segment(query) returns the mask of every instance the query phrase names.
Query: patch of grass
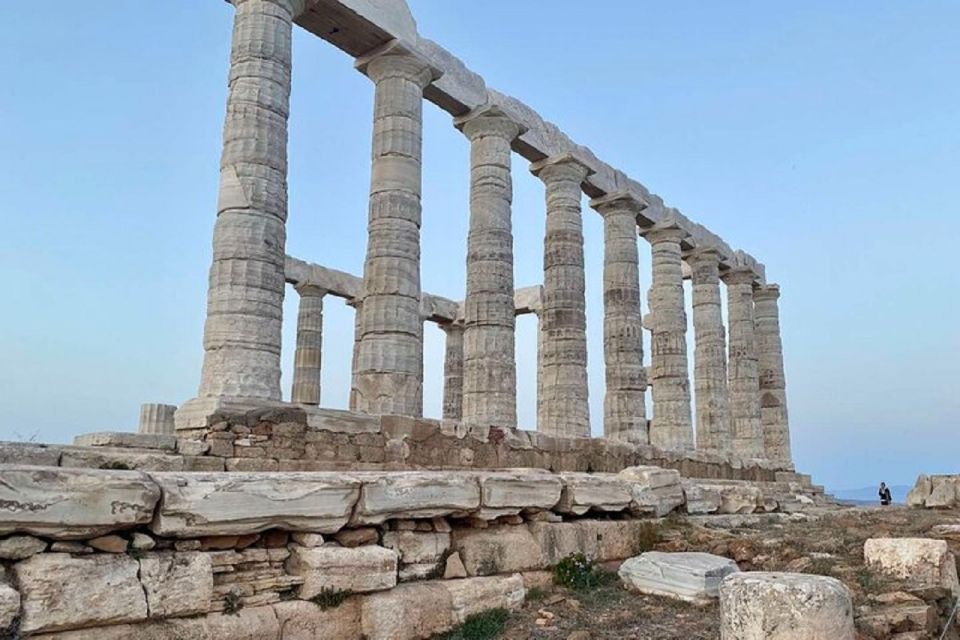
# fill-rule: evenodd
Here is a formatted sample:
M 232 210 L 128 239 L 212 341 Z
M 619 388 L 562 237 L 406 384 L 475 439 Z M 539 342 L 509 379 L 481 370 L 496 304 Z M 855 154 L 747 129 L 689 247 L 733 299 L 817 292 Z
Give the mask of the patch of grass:
M 653 522 L 643 522 L 638 530 L 636 540 L 636 549 L 637 553 L 643 553 L 653 550 L 657 544 L 661 541 L 661 534 L 659 525 Z
M 224 600 L 224 613 L 231 615 L 236 615 L 243 609 L 244 605 L 242 598 L 237 592 L 232 591 L 227 593 Z
M 526 595 L 526 600 L 534 602 L 542 600 L 546 597 L 547 591 L 542 587 L 538 586 L 534 586 L 527 590 Z
M 561 560 L 553 569 L 554 583 L 572 590 L 582 591 L 595 588 L 601 584 L 603 572 L 597 570 L 593 562 L 585 557 L 583 553 L 574 553 Z
M 349 590 L 338 590 L 330 588 L 323 588 L 320 593 L 310 598 L 310 601 L 317 605 L 323 610 L 337 607 L 354 593 Z
M 807 573 L 825 576 L 832 576 L 835 563 L 835 559 L 825 558 L 815 558 L 806 572 Z
M 439 640 L 493 640 L 499 637 L 505 630 L 509 612 L 501 607 L 469 616 L 461 626 L 443 635 L 439 636 Z

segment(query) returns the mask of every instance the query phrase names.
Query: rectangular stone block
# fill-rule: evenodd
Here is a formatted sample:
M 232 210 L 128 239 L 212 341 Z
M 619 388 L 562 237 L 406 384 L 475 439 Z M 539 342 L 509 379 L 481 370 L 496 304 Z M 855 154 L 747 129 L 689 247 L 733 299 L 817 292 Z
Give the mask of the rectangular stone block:
M 410 531 L 391 531 L 383 534 L 383 545 L 398 552 L 400 560 L 403 564 L 436 563 L 450 546 L 450 533 Z
M 273 605 L 281 631 L 281 640 L 353 640 L 361 637 L 360 603 L 361 597 L 350 597 L 336 607 L 324 609 L 310 602 L 295 600 L 277 603 Z
M 433 637 L 454 627 L 451 594 L 439 581 L 424 582 L 403 584 L 391 590 L 380 592 L 364 597 L 361 607 L 361 620 L 363 637 L 369 640 L 416 640 Z
M 463 624 L 469 616 L 493 609 L 504 609 L 510 611 L 516 611 L 522 607 L 526 593 L 523 577 L 518 573 L 508 576 L 498 576 L 447 580 L 442 583 L 450 594 L 452 613 L 454 624 Z
M 310 599 L 326 590 L 360 592 L 378 591 L 393 588 L 397 583 L 397 568 L 398 556 L 397 551 L 374 545 L 352 548 L 329 546 L 310 548 L 293 545 L 286 566 L 287 572 L 304 579 L 298 594 L 301 599 Z
M 7 465 L 54 466 L 59 466 L 59 462 L 62 451 L 62 447 L 42 444 L 11 442 L 0 442 L 0 464 Z
M 543 560 L 540 546 L 528 527 L 523 525 L 489 527 L 485 529 L 466 528 L 453 530 L 452 548 L 458 551 L 469 576 L 480 576 L 547 568 Z
M 550 510 L 560 501 L 563 485 L 559 477 L 551 473 L 520 469 L 478 474 L 481 490 L 482 511 L 477 515 L 481 517 L 517 514 L 524 510 Z
M 22 598 L 21 632 L 55 631 L 102 625 L 116 624 L 145 619 L 148 611 L 145 595 L 138 578 L 139 565 L 137 561 L 124 555 L 100 554 L 94 556 L 76 557 L 61 553 L 43 553 L 15 565 L 14 572 Z
M 480 488 L 475 475 L 463 472 L 426 472 L 355 473 L 354 476 L 363 482 L 363 490 L 353 518 L 353 524 L 378 524 L 390 519 L 412 519 L 451 515 L 465 514 L 480 508 Z
M 5 505 L 0 511 L 0 534 L 23 532 L 59 539 L 76 539 L 97 537 L 112 531 L 150 522 L 160 496 L 160 488 L 144 473 L 133 471 L 95 470 L 7 465 L 0 467 L 0 504 Z
M 346 524 L 360 493 L 360 482 L 349 475 L 338 473 L 198 473 L 194 474 L 156 473 L 151 476 L 163 490 L 163 499 L 151 527 L 159 536 L 188 537 L 255 533 L 273 528 L 324 533 L 334 533 Z
M 560 500 L 555 509 L 561 513 L 572 513 L 580 516 L 591 510 L 602 511 L 623 511 L 631 504 L 632 496 L 630 484 L 615 474 L 595 474 L 567 472 L 559 474 L 564 486 Z
M 141 449 L 154 449 L 171 452 L 175 451 L 177 447 L 177 439 L 175 435 L 130 433 L 126 432 L 96 432 L 77 436 L 73 440 L 74 446 L 132 448 Z
M 210 554 L 197 552 L 164 552 L 147 554 L 140 559 L 140 579 L 146 596 L 150 618 L 165 618 L 205 613 L 209 611 L 213 595 L 213 568 Z
M 625 587 L 629 590 L 645 594 L 658 595 L 691 602 L 702 603 L 718 597 L 720 582 L 728 575 L 739 571 L 735 562 L 727 558 L 705 553 L 689 552 L 681 553 L 647 552 L 624 562 L 619 569 L 619 575 Z

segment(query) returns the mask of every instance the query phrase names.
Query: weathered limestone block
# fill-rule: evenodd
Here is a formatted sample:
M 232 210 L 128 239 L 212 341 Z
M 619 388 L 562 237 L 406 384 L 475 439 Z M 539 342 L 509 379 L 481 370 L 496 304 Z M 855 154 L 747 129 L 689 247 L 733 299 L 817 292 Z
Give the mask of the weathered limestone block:
M 693 480 L 685 480 L 683 484 L 686 512 L 691 515 L 695 515 L 715 513 L 719 512 L 723 503 L 721 493 L 718 489 L 705 486 Z
M 480 507 L 480 488 L 475 476 L 467 473 L 421 472 L 392 472 L 387 474 L 353 474 L 363 480 L 363 489 L 353 519 L 353 524 L 378 524 L 390 519 L 415 519 L 466 513 Z
M 721 640 L 855 640 L 853 608 L 849 592 L 841 582 L 833 578 L 801 574 L 751 572 L 733 574 L 724 579 L 720 586 Z
M 930 478 L 931 484 L 931 489 L 930 494 L 926 497 L 925 504 L 926 508 L 954 508 L 958 503 L 958 488 L 960 488 L 960 476 L 949 475 L 947 476 L 933 476 Z
M 205 639 L 256 640 L 282 640 L 280 636 L 280 624 L 277 616 L 273 608 L 269 606 L 244 608 L 234 614 L 216 613 L 208 615 L 203 621 L 203 630 L 206 634 Z
M 31 536 L 12 536 L 5 539 L 0 539 L 0 560 L 22 560 L 45 550 L 47 546 L 47 542 Z
M 62 447 L 43 444 L 16 442 L 0 442 L 0 465 L 21 465 L 54 467 L 59 466 L 62 451 Z
M 20 614 L 20 608 L 21 600 L 19 592 L 12 586 L 8 583 L 5 570 L 0 566 L 0 636 L 3 636 L 6 631 L 10 630 L 16 619 Z
M 763 502 L 763 493 L 758 487 L 743 483 L 712 483 L 705 481 L 696 483 L 706 491 L 714 491 L 719 493 L 721 501 L 719 513 L 724 514 L 749 514 L 758 511 Z
M 632 495 L 631 510 L 636 513 L 651 514 L 661 518 L 684 504 L 684 495 L 680 474 L 677 470 L 648 466 L 635 466 L 623 470 L 617 475 L 629 483 Z
M 956 596 L 960 596 L 960 588 L 954 555 L 950 552 L 946 541 L 921 538 L 871 538 L 864 543 L 864 560 L 868 566 L 886 575 L 921 586 L 941 586 Z
M 360 493 L 360 481 L 342 473 L 198 473 L 192 474 L 156 473 L 151 475 L 163 490 L 163 499 L 151 527 L 158 535 L 182 537 L 255 533 L 273 528 L 324 533 L 334 533 L 345 525 Z
M 150 434 L 171 435 L 175 435 L 175 422 L 174 418 L 177 407 L 174 405 L 150 403 L 141 404 L 138 431 L 139 434 Z
M 348 598 L 336 607 L 324 609 L 310 602 L 296 600 L 276 603 L 273 607 L 280 629 L 280 640 L 354 640 L 361 637 L 360 598 Z
M 618 573 L 625 587 L 630 590 L 645 594 L 658 595 L 696 603 L 702 603 L 718 597 L 720 583 L 726 576 L 739 571 L 736 563 L 728 558 L 705 553 L 692 552 L 676 553 L 668 553 L 651 551 L 629 559 L 622 564 Z
M 383 534 L 383 545 L 398 552 L 400 562 L 407 564 L 432 563 L 433 567 L 450 546 L 450 533 L 410 531 L 391 531 Z
M 95 447 L 109 447 L 147 449 L 155 449 L 172 452 L 176 450 L 177 440 L 174 434 L 113 432 L 95 432 L 76 436 L 73 442 L 74 446 Z
M 485 529 L 468 528 L 455 529 L 453 533 L 452 546 L 460 555 L 468 575 L 479 576 L 530 570 L 542 568 L 541 548 L 527 526 L 498 526 Z
M 150 617 L 163 618 L 205 613 L 209 610 L 213 595 L 214 578 L 212 562 L 209 554 L 198 552 L 162 552 L 145 554 L 140 560 L 140 579 L 145 593 Z
M 431 581 L 399 585 L 393 589 L 372 594 L 364 598 L 361 607 L 361 621 L 363 637 L 369 640 L 416 640 L 425 639 L 448 630 L 453 626 L 452 597 L 449 590 L 440 582 Z
M 924 474 L 918 476 L 914 487 L 908 492 L 906 500 L 907 505 L 914 507 L 922 507 L 926 506 L 926 502 L 932 491 L 932 483 L 930 478 Z
M 108 447 L 104 446 L 90 447 L 67 446 L 62 449 L 60 461 L 60 466 L 66 468 L 80 468 L 155 471 L 185 471 L 185 457 L 155 450 L 120 447 Z
M 87 470 L 23 466 L 4 466 L 1 472 L 3 481 L 0 485 L 0 502 L 5 506 L 0 512 L 0 535 L 15 532 L 24 532 L 59 539 L 77 539 L 94 537 L 111 531 L 150 522 L 161 492 L 146 474 L 133 471 Z
M 566 472 L 559 474 L 564 486 L 560 500 L 555 509 L 561 513 L 570 513 L 582 515 L 593 509 L 599 511 L 621 511 L 626 509 L 632 501 L 632 488 L 629 482 L 613 474 L 595 474 Z
M 21 632 L 51 631 L 128 622 L 145 619 L 148 611 L 145 595 L 138 577 L 139 565 L 135 559 L 119 555 L 103 555 L 79 557 L 58 553 L 44 553 L 14 565 L 14 572 L 22 600 Z
M 583 520 L 574 522 L 542 523 L 532 523 L 528 525 L 530 533 L 540 551 L 540 558 L 535 567 L 524 568 L 542 568 L 554 566 L 564 558 L 575 553 L 582 553 L 589 559 L 597 559 L 598 551 L 598 532 L 592 521 Z
M 651 523 L 647 520 L 629 519 L 627 520 L 597 521 L 583 521 L 585 525 L 590 527 L 596 531 L 597 543 L 596 560 L 602 562 L 627 559 L 642 551 L 641 545 L 645 542 L 641 534 L 648 534 Z
M 479 517 L 517 514 L 524 510 L 551 510 L 560 500 L 563 487 L 563 483 L 555 474 L 531 470 L 506 470 L 493 473 L 478 473 L 481 491 L 482 508 Z
M 327 546 L 315 548 L 305 548 L 294 545 L 286 565 L 289 574 L 302 577 L 303 581 L 298 594 L 301 599 L 309 599 L 319 594 L 325 589 L 339 591 L 366 592 L 389 589 L 397 585 L 397 565 L 398 555 L 396 551 L 373 545 L 350 548 Z
M 523 578 L 518 572 L 510 576 L 499 576 L 451 580 L 440 583 L 450 592 L 454 625 L 463 624 L 469 616 L 489 610 L 498 608 L 514 611 L 522 607 L 526 594 Z

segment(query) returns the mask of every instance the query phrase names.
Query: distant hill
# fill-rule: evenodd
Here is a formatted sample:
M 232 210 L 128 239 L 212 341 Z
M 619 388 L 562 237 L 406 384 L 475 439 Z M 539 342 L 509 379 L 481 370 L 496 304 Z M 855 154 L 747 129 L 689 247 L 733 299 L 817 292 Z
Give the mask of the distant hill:
M 837 499 L 858 504 L 879 504 L 879 499 L 878 492 L 879 486 L 854 489 L 845 489 L 830 491 Z M 894 503 L 901 504 L 905 502 L 907 494 L 912 487 L 905 485 L 891 485 L 890 488 Z

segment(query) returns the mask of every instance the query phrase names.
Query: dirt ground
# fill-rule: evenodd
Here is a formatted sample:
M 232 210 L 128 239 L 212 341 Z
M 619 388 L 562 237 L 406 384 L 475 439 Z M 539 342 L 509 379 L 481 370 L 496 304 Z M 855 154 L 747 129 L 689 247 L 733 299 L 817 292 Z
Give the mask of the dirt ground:
M 704 551 L 733 558 L 743 570 L 787 571 L 826 575 L 843 580 L 854 598 L 858 632 L 862 640 L 917 640 L 939 637 L 954 602 L 943 589 L 922 589 L 892 581 L 863 566 L 863 542 L 870 537 L 926 537 L 946 539 L 954 553 L 960 556 L 960 533 L 931 532 L 938 525 L 949 524 L 960 525 L 960 511 L 933 511 L 896 507 L 847 509 L 819 514 L 813 520 L 772 523 L 746 522 L 724 528 L 705 528 L 700 522 L 676 516 L 661 522 L 656 550 L 665 551 Z M 534 591 L 522 610 L 511 616 L 501 639 L 598 640 L 606 639 L 671 640 L 716 640 L 719 636 L 719 611 L 717 606 L 696 606 L 662 598 L 626 593 L 612 572 L 595 587 L 577 592 L 556 586 Z M 960 640 L 954 624 L 946 638 Z

